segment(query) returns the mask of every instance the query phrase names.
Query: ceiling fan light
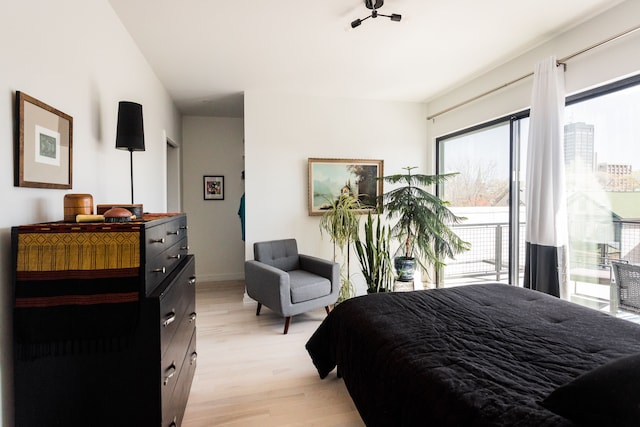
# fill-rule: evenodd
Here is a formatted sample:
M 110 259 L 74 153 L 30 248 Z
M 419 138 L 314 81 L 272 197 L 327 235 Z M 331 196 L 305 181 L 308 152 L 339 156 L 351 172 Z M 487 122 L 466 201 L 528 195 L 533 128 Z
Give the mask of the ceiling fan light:
M 376 0 L 375 3 L 371 0 L 365 0 L 365 4 L 366 8 L 371 9 L 377 9 L 383 6 L 384 2 L 384 0 Z
M 355 28 L 361 25 L 363 21 L 372 18 L 377 18 L 378 16 L 387 17 L 394 21 L 399 22 L 401 19 L 401 14 L 396 14 L 388 15 L 379 13 L 377 9 L 384 4 L 384 0 L 365 0 L 365 5 L 368 9 L 372 9 L 371 15 L 361 19 L 357 19 L 351 22 L 351 27 Z

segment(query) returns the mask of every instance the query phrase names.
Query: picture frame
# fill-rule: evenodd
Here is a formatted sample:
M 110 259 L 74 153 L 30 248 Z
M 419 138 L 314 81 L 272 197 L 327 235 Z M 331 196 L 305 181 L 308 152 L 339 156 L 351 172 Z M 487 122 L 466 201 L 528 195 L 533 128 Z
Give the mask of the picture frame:
M 203 178 L 203 190 L 204 200 L 224 200 L 224 176 L 216 175 L 204 175 Z
M 56 189 L 72 189 L 73 153 L 73 118 L 49 105 L 22 92 L 16 91 L 16 115 L 14 157 L 14 186 Z
M 308 215 L 322 215 L 331 201 L 338 197 L 342 192 L 349 191 L 351 195 L 356 195 L 363 205 L 363 209 L 358 209 L 359 213 L 376 212 L 381 212 L 382 206 L 380 198 L 383 193 L 383 160 L 353 159 L 308 158 Z

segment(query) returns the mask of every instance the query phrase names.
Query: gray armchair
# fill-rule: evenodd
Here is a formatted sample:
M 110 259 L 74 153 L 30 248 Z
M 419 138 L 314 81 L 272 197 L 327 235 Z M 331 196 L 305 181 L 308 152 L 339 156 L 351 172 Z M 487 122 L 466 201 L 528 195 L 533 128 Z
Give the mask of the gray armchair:
M 255 314 L 259 316 L 262 305 L 285 317 L 284 334 L 287 334 L 292 316 L 320 307 L 324 306 L 328 314 L 332 305 L 337 301 L 339 288 L 339 264 L 307 255 L 298 254 L 296 239 L 278 240 L 254 243 L 254 260 L 245 261 L 245 281 L 247 294 L 259 303 Z

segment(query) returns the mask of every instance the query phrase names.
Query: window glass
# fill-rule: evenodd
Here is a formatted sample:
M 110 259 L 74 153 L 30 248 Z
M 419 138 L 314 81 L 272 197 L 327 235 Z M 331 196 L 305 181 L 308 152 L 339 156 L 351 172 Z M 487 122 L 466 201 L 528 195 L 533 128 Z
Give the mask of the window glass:
M 611 276 L 610 259 L 623 259 L 635 263 L 640 263 L 640 222 L 640 102 L 640 86 L 636 85 L 567 105 L 565 112 L 565 159 L 567 182 L 567 206 L 569 213 L 570 262 L 571 269 L 570 284 L 577 298 L 584 297 L 596 300 L 608 300 Z
M 459 215 L 468 218 L 460 225 L 455 226 L 454 230 L 462 238 L 471 243 L 471 250 L 456 256 L 456 260 L 446 260 L 447 264 L 439 278 L 442 287 L 470 281 L 470 279 L 508 282 L 509 244 L 509 227 L 510 125 L 508 119 L 503 122 L 439 141 L 439 173 L 457 173 L 440 187 L 440 196 L 450 202 L 452 211 Z

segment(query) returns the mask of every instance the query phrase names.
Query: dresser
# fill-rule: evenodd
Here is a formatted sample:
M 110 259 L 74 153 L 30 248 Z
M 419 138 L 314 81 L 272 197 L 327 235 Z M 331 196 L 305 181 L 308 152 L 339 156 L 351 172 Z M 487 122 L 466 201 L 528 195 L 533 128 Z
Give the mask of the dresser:
M 183 214 L 145 214 L 141 220 L 124 223 L 46 223 L 12 227 L 15 302 L 14 307 L 14 369 L 16 426 L 142 426 L 177 427 L 181 424 L 196 366 L 195 259 L 188 252 L 187 217 Z

